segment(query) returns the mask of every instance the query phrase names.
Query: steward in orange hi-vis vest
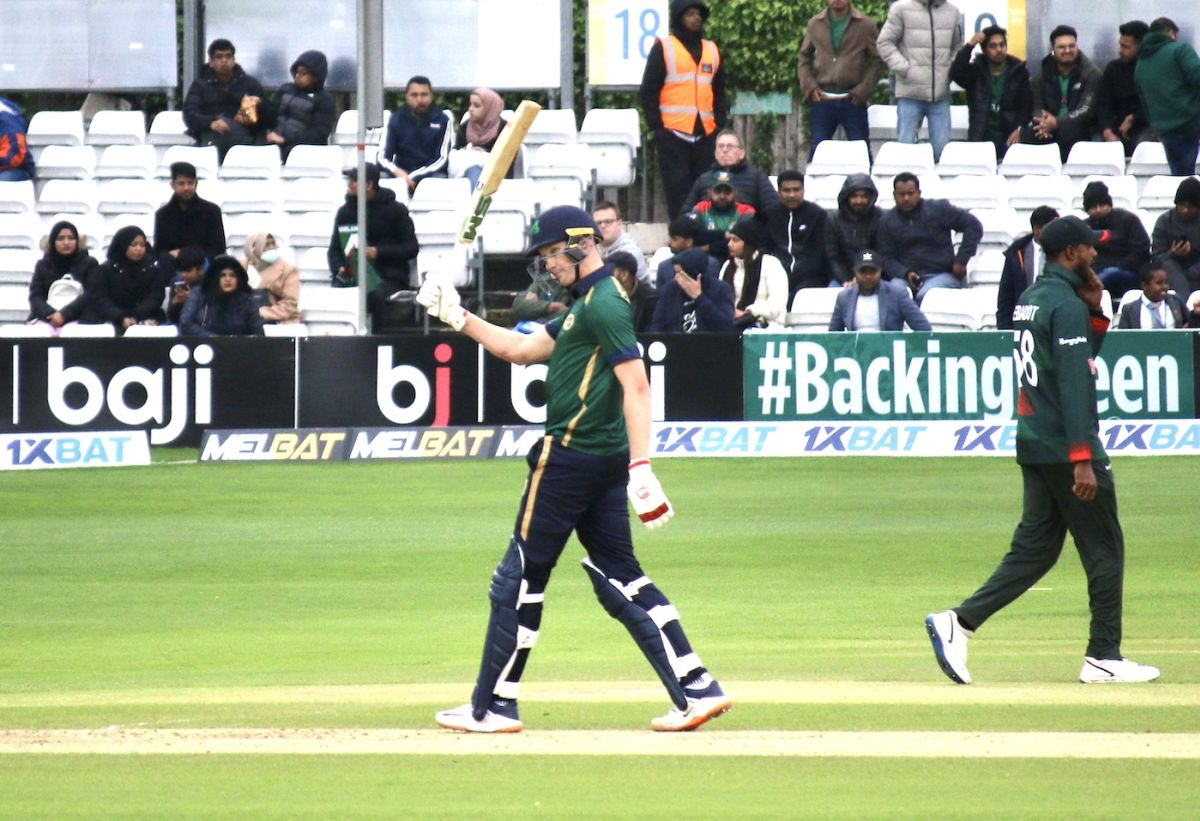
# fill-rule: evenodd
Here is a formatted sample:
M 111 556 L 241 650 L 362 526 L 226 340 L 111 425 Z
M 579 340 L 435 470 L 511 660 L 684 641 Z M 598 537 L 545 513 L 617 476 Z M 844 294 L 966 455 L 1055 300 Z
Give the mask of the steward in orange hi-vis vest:
M 701 119 L 704 135 L 712 134 L 717 128 L 714 115 L 712 82 L 720 63 L 720 54 L 714 41 L 705 39 L 701 41 L 702 46 L 700 61 L 695 60 L 677 36 L 672 35 L 662 41 L 666 72 L 666 77 L 660 95 L 663 127 L 685 134 L 693 134 L 697 116 Z

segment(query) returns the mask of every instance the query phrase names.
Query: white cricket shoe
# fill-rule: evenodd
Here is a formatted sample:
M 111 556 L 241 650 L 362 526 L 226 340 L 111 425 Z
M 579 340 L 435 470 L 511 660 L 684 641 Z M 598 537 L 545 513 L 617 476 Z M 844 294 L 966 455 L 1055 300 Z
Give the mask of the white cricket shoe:
M 695 695 L 686 695 L 687 707 L 684 711 L 675 706 L 665 715 L 651 719 L 651 729 L 660 732 L 673 732 L 690 731 L 731 709 L 732 701 L 723 691 L 715 680 L 705 673 L 700 679 L 685 689 L 685 694 L 689 691 Z
M 1085 656 L 1079 679 L 1084 684 L 1106 683 L 1136 683 L 1147 682 L 1157 679 L 1160 675 L 1160 671 L 1157 667 L 1139 664 L 1129 659 L 1097 659 Z
M 954 611 L 950 610 L 928 615 L 925 620 L 926 630 L 931 641 L 934 653 L 943 672 L 953 681 L 960 684 L 970 684 L 972 679 L 967 668 L 967 644 L 969 638 L 973 633 L 962 628 Z
M 440 726 L 458 732 L 497 733 L 515 733 L 523 731 L 523 724 L 518 718 L 516 704 L 513 700 L 503 704 L 493 701 L 492 705 L 481 720 L 474 719 L 472 704 L 468 703 L 452 709 L 440 711 L 435 715 L 435 720 Z

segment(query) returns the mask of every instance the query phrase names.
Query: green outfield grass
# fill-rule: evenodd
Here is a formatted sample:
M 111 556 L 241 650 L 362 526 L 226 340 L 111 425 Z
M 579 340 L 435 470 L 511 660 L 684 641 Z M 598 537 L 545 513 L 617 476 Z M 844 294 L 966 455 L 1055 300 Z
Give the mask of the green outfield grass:
M 482 642 L 489 576 L 506 545 L 525 473 L 522 462 L 235 465 L 169 464 L 194 452 L 160 452 L 150 468 L 0 473 L 0 730 L 110 727 L 427 728 L 434 710 L 467 699 Z M 1020 473 L 1008 459 L 808 459 L 786 460 L 660 460 L 655 467 L 679 513 L 666 529 L 634 533 L 644 567 L 678 607 L 691 638 L 711 670 L 726 683 L 804 683 L 797 698 L 750 698 L 701 733 L 749 730 L 1200 732 L 1200 632 L 1195 618 L 1200 577 L 1193 518 L 1200 459 L 1120 459 L 1114 466 L 1127 544 L 1125 653 L 1163 668 L 1162 681 L 1123 691 L 1074 685 L 1088 633 L 1085 582 L 1074 548 L 1036 588 L 982 629 L 971 647 L 972 688 L 954 687 L 937 669 L 921 624 L 925 613 L 954 605 L 984 580 L 1004 551 L 1020 509 Z M 1193 818 L 1200 760 L 903 759 L 880 756 L 858 759 L 586 756 L 0 755 L 0 817 L 574 817 L 1123 817 Z M 549 588 L 541 637 L 525 677 L 529 682 L 620 682 L 637 691 L 626 700 L 526 698 L 521 712 L 528 729 L 640 730 L 668 705 L 651 690 L 654 678 L 623 630 L 597 604 L 571 543 Z M 856 703 L 819 695 L 875 681 L 880 691 Z M 897 696 L 909 683 L 930 688 Z

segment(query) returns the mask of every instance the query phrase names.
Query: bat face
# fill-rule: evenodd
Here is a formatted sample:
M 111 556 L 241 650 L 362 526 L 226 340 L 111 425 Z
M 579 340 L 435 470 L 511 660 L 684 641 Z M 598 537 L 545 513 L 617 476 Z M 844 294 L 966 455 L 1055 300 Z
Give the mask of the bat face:
M 533 121 L 540 109 L 538 104 L 525 99 L 520 104 L 489 154 L 473 193 L 469 210 L 463 221 L 458 238 L 459 244 L 471 244 L 475 242 L 478 230 L 491 204 L 493 195 L 506 175 Z

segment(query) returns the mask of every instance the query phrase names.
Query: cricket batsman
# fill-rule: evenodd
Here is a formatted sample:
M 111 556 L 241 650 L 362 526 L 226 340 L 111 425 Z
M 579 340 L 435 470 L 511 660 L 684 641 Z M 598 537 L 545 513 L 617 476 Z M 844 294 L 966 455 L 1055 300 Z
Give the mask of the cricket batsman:
M 1148 682 L 1160 676 L 1158 668 L 1125 659 L 1121 653 L 1124 547 L 1111 465 L 1099 437 L 1094 361 L 1110 322 L 1099 309 L 1103 286 L 1091 267 L 1098 235 L 1078 217 L 1068 216 L 1047 223 L 1040 238 L 1047 262 L 1035 282 L 1023 293 L 1014 312 L 1014 357 L 1018 380 L 1016 456 L 1023 476 L 1023 516 L 1012 537 L 1010 550 L 984 585 L 956 608 L 927 616 L 925 623 L 939 666 L 950 679 L 964 685 L 972 681 L 967 665 L 967 640 L 995 613 L 1019 597 L 1054 566 L 1070 531 L 1087 577 L 1091 619 L 1090 634 L 1079 679 L 1083 684 Z
M 427 278 L 416 299 L 434 316 L 483 345 L 492 354 L 518 365 L 548 360 L 546 434 L 528 453 L 529 473 L 508 548 L 493 573 L 489 593 L 491 609 L 479 672 L 470 704 L 436 713 L 437 724 L 461 732 L 514 733 L 524 728 L 518 713 L 519 684 L 528 656 L 537 641 L 546 585 L 572 531 L 588 553 L 581 563 L 603 608 L 627 629 L 667 689 L 673 706 L 666 714 L 651 720 L 651 729 L 668 732 L 692 730 L 730 709 L 732 703 L 689 645 L 676 609 L 642 570 L 633 550 L 626 494 L 643 524 L 652 528 L 665 524 L 674 512 L 650 466 L 650 389 L 637 346 L 628 299 L 600 257 L 596 241 L 598 229 L 590 215 L 577 207 L 561 206 L 548 209 L 533 224 L 529 252 L 535 278 L 548 275 L 575 294 L 570 311 L 527 335 L 496 326 L 464 310 L 454 286 L 435 274 Z

